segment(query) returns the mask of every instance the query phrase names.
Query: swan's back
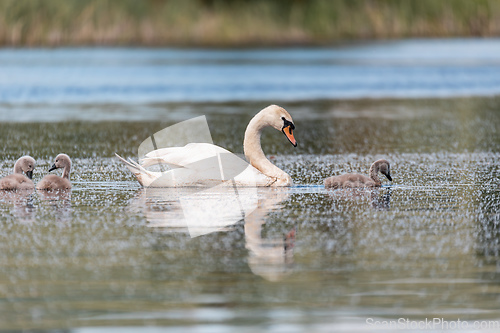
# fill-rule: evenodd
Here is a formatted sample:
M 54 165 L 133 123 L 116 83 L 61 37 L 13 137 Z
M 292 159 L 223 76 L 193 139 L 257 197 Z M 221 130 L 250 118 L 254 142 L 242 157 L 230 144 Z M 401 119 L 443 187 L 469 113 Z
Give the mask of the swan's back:
M 61 177 L 57 175 L 47 175 L 37 184 L 36 188 L 40 190 L 62 190 L 71 189 L 71 183 L 68 179 Z
M 217 145 L 206 143 L 191 143 L 181 147 L 161 148 L 147 153 L 143 159 L 141 159 L 141 166 L 146 167 L 158 164 L 166 164 L 172 167 L 185 167 L 189 165 L 216 157 L 219 154 L 232 154 L 227 150 Z
M 21 174 L 12 174 L 0 179 L 0 190 L 25 190 L 34 189 L 34 183 L 27 177 Z
M 352 174 L 346 174 L 338 176 L 333 176 L 325 179 L 324 184 L 326 188 L 344 188 L 367 187 L 373 187 L 377 186 L 374 180 L 364 175 L 351 173 Z

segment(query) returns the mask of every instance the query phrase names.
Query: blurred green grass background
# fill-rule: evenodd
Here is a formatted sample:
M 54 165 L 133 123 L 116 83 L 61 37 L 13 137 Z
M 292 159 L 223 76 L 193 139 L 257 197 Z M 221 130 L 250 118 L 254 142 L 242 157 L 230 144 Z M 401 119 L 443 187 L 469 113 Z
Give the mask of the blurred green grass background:
M 500 36 L 500 1 L 496 0 L 266 0 L 1 0 L 0 5 L 0 45 L 7 46 L 113 45 L 132 45 L 155 46 L 175 45 L 184 46 L 221 46 L 326 44 L 349 40 L 386 39 L 417 37 L 447 37 Z

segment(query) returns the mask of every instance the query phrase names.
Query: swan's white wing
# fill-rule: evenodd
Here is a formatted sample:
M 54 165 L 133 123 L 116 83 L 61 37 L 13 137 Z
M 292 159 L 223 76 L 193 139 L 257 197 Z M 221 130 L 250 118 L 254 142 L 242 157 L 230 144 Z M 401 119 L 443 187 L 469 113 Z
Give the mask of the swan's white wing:
M 199 161 L 196 161 L 183 167 L 176 168 L 162 173 L 161 177 L 151 184 L 152 187 L 164 187 L 168 185 L 169 187 L 190 186 L 214 186 L 219 184 L 223 181 L 221 176 L 220 167 L 216 156 Z
M 149 186 L 165 186 L 165 184 L 176 184 L 172 186 L 214 186 L 225 182 L 229 185 L 244 186 L 269 186 L 275 181 L 262 173 L 242 159 L 224 149 L 220 149 L 224 153 L 216 153 L 211 156 L 208 154 L 203 155 L 209 157 L 201 160 L 193 159 L 195 161 L 182 167 L 176 168 L 163 173 L 160 178 Z
M 232 154 L 224 148 L 208 143 L 191 143 L 181 147 L 176 147 L 157 149 L 146 154 L 144 158 L 140 160 L 142 166 L 146 167 L 159 164 L 166 164 L 172 167 L 185 167 L 203 160 L 212 158 L 219 154 Z
M 120 158 L 135 175 L 144 187 L 170 187 L 193 186 L 214 186 L 225 182 L 229 185 L 244 186 L 271 186 L 276 180 L 265 175 L 242 159 L 223 148 L 215 145 L 204 143 L 192 143 L 182 147 L 177 147 L 158 149 L 147 154 L 140 165 L 132 161 L 126 161 Z M 164 172 L 153 172 L 145 169 L 145 167 L 159 164 L 168 165 L 173 169 Z
M 166 172 L 155 172 L 147 170 L 137 163 L 132 160 L 127 161 L 118 155 L 115 154 L 119 160 L 127 166 L 130 171 L 134 174 L 141 185 L 145 187 L 170 187 L 193 186 L 209 186 L 221 184 L 219 168 L 216 169 L 208 167 L 204 169 L 200 172 L 196 170 L 185 168 L 172 169 Z

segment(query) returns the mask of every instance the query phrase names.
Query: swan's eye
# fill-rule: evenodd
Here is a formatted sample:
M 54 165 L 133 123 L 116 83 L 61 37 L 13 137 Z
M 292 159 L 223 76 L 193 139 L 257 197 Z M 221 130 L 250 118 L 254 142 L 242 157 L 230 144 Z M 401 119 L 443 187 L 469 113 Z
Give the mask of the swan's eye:
M 284 122 L 286 120 L 285 117 L 281 117 L 281 118 Z
M 282 118 L 282 119 L 284 123 L 283 128 L 290 127 L 291 130 L 294 130 L 295 128 L 294 124 L 291 122 L 287 120 L 283 117 Z

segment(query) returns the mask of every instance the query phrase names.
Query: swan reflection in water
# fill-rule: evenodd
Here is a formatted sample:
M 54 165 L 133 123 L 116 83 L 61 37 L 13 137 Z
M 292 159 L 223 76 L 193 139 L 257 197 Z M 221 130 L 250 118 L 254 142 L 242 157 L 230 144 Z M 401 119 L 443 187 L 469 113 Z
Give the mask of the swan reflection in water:
M 60 190 L 49 191 L 45 190 L 36 190 L 37 193 L 42 202 L 46 202 L 48 205 L 62 207 L 66 207 L 71 205 L 71 189 L 64 189 Z
M 343 189 L 327 190 L 328 195 L 333 199 L 340 202 L 344 201 L 348 201 L 353 202 L 368 200 L 371 204 L 372 208 L 379 210 L 390 210 L 390 202 L 392 191 L 390 187 L 386 188 L 382 187 L 383 188 L 351 188 Z
M 36 190 L 39 199 L 39 208 L 41 209 L 40 213 L 43 214 L 47 213 L 54 221 L 62 225 L 70 225 L 73 219 L 72 214 L 72 204 L 71 200 L 72 190 L 70 189 L 63 189 L 59 190 L 54 190 L 50 191 L 44 190 Z
M 37 210 L 40 214 L 40 207 L 43 212 L 57 212 L 56 214 L 52 214 L 57 221 L 71 221 L 71 190 L 51 191 L 43 191 L 31 189 L 26 190 L 6 191 L 0 191 L 0 205 L 4 205 L 9 208 L 10 213 L 21 223 L 32 223 L 36 221 Z
M 33 196 L 34 189 L 25 189 L 27 190 L 5 191 L 0 191 L 0 204 L 6 204 L 13 207 L 12 214 L 22 222 L 27 223 L 33 221 L 36 208 L 33 202 L 34 199 Z
M 264 188 L 262 190 L 263 196 L 259 202 L 259 206 L 255 210 L 245 217 L 245 223 L 244 227 L 245 233 L 246 247 L 249 251 L 248 263 L 253 273 L 261 276 L 271 281 L 277 281 L 282 279 L 290 270 L 293 260 L 293 249 L 295 241 L 295 228 L 287 232 L 282 238 L 272 239 L 263 239 L 261 234 L 263 225 L 267 214 L 288 198 L 290 189 L 282 188 L 274 189 Z
M 290 265 L 293 261 L 293 248 L 295 237 L 295 229 L 288 231 L 283 238 L 269 239 L 262 237 L 262 227 L 269 212 L 279 207 L 279 204 L 288 198 L 290 192 L 290 188 L 270 188 L 217 186 L 201 189 L 196 187 L 174 188 L 141 188 L 128 207 L 133 211 L 142 212 L 145 216 L 150 227 L 159 228 L 164 232 L 187 232 L 192 238 L 214 232 L 231 230 L 231 226 L 244 219 L 245 244 L 249 252 L 248 264 L 253 273 L 272 281 L 280 280 L 290 269 Z

